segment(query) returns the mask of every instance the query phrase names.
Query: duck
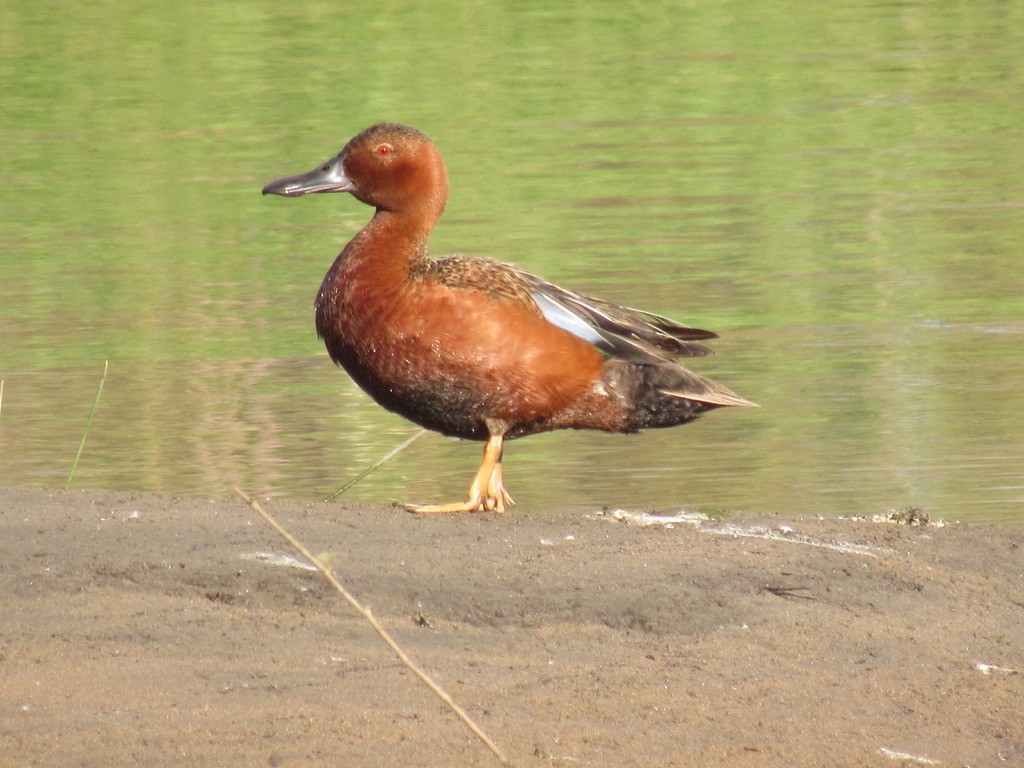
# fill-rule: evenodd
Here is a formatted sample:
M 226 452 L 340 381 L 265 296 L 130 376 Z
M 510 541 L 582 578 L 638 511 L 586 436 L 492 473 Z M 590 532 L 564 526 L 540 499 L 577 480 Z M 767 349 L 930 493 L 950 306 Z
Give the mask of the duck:
M 718 335 L 653 313 L 619 305 L 556 285 L 513 264 L 489 258 L 463 255 L 431 256 L 428 241 L 445 208 L 450 188 L 445 163 L 435 143 L 416 128 L 398 123 L 378 123 L 353 136 L 339 153 L 308 172 L 279 178 L 263 187 L 262 194 L 288 197 L 345 192 L 374 209 L 372 217 L 339 254 L 324 277 L 315 301 L 315 325 L 329 355 L 376 403 L 432 432 L 483 443 L 483 458 L 463 502 L 403 505 L 418 514 L 491 511 L 501 513 L 514 502 L 503 480 L 503 454 L 506 441 L 554 430 L 571 429 L 624 433 L 682 425 L 720 407 L 756 405 L 721 385 L 686 369 L 679 360 L 711 354 L 703 342 Z

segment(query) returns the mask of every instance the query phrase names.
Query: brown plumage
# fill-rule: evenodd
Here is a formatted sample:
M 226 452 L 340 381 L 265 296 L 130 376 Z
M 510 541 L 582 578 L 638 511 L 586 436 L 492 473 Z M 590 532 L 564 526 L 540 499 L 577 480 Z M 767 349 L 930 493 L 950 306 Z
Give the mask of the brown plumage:
M 323 280 L 316 302 L 316 327 L 330 354 L 376 402 L 422 426 L 451 436 L 486 441 L 484 459 L 464 503 L 409 507 L 416 512 L 501 510 L 512 501 L 502 482 L 502 455 L 504 440 L 556 429 L 571 428 L 626 432 L 683 424 L 714 408 L 752 404 L 724 387 L 683 368 L 675 359 L 709 354 L 699 341 L 715 338 L 716 334 L 561 288 L 512 265 L 490 259 L 456 256 L 431 259 L 427 239 L 443 210 L 448 190 L 447 174 L 439 152 L 426 136 L 407 126 L 380 123 L 355 136 L 338 155 L 312 171 L 271 182 L 262 192 L 287 196 L 324 192 L 347 192 L 376 209 L 372 220 L 342 251 Z

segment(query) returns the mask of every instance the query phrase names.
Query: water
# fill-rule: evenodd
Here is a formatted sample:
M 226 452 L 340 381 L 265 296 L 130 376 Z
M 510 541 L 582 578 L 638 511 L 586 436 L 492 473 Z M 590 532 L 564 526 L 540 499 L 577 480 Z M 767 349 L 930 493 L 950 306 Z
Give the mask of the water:
M 835 515 L 868 514 L 916 503 L 937 517 L 984 521 L 1024 521 L 1024 272 L 1020 265 L 1020 233 L 1024 231 L 1024 7 L 1017 3 L 668 3 L 378 4 L 373 7 L 259 2 L 150 5 L 9 0 L 0 11 L 0 129 L 3 137 L 0 231 L 0 485 L 64 487 L 104 366 L 111 368 L 73 486 L 223 496 L 234 483 L 263 494 L 324 497 L 410 435 L 415 428 L 373 404 L 330 364 L 312 329 L 312 300 L 324 270 L 371 212 L 346 195 L 284 200 L 259 197 L 266 180 L 308 168 L 337 151 L 351 134 L 380 119 L 409 122 L 435 138 L 447 158 L 453 194 L 432 248 L 508 259 L 562 284 L 719 331 L 718 356 L 693 364 L 763 407 L 720 411 L 688 427 L 630 437 L 565 432 L 514 442 L 506 453 L 507 481 L 520 506 L 577 509 L 609 505 L 722 508 Z M 476 468 L 480 447 L 429 434 L 349 492 L 350 498 L 428 502 L 461 498 Z

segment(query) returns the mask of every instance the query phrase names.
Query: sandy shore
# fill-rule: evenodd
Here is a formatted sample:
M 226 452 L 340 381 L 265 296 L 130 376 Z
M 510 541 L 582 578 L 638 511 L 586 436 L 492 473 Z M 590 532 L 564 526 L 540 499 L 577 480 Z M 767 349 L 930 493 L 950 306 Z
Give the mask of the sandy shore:
M 264 505 L 317 553 L 329 552 L 340 579 L 520 766 L 1021 766 L 1024 758 L 1024 529 L 978 525 L 912 526 L 872 521 L 732 517 L 701 522 L 535 511 L 419 518 L 392 507 L 311 503 L 272 499 Z M 241 500 L 0 489 L 0 694 L 0 766 L 485 766 L 499 764 L 328 587 L 319 573 L 266 557 L 293 553 Z

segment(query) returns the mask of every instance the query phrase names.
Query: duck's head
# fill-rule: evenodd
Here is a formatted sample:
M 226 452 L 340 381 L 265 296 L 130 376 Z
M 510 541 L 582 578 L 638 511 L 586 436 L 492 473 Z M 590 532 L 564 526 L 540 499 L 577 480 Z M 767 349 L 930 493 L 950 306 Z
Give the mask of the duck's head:
M 366 129 L 351 139 L 340 153 L 311 171 L 278 179 L 265 186 L 261 192 L 289 197 L 328 192 L 348 192 L 361 201 L 383 211 L 404 212 L 419 209 L 438 217 L 443 209 L 448 191 L 447 173 L 439 152 L 428 137 L 411 127 L 393 123 L 381 123 Z

